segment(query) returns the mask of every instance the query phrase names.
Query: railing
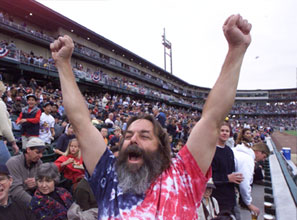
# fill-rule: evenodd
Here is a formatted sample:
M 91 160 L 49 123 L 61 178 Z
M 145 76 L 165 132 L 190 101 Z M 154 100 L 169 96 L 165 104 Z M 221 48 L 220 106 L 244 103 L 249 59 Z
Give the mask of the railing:
M 290 165 L 281 153 L 277 150 L 275 145 L 273 141 L 271 141 L 272 146 L 275 154 L 277 158 L 282 171 L 285 179 L 287 183 L 289 190 L 295 203 L 295 206 L 297 206 L 297 189 L 296 182 L 294 182 L 294 173 L 292 172 L 293 170 Z

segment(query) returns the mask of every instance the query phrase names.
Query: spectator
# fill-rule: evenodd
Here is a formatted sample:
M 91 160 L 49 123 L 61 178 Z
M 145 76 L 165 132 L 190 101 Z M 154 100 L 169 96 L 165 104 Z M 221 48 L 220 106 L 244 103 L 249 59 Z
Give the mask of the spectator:
M 36 137 L 32 137 L 27 143 L 24 153 L 10 158 L 6 164 L 9 170 L 9 171 L 13 178 L 13 182 L 11 188 L 11 194 L 13 198 L 19 201 L 26 202 L 24 203 L 29 204 L 36 187 L 35 176 L 37 169 L 43 162 L 39 159 L 42 157 L 45 146 L 45 143 L 40 139 Z
M 60 178 L 58 170 L 56 166 L 52 163 L 45 163 L 40 165 L 36 173 L 35 177 L 37 185 L 37 188 L 32 199 L 30 203 L 30 207 L 34 213 L 37 219 L 52 220 L 62 220 L 67 219 L 67 211 L 73 203 L 72 196 L 66 189 L 59 187 L 54 186 L 59 183 Z
M 216 141 L 220 124 L 231 108 L 234 100 L 241 64 L 247 48 L 251 40 L 250 34 L 251 25 L 239 15 L 231 15 L 224 24 L 224 33 L 229 45 L 229 50 L 220 75 L 205 104 L 201 119 L 192 130 L 185 147 L 181 149 L 177 159 L 170 160 L 170 148 L 167 134 L 161 126 L 153 117 L 149 115 L 134 117 L 129 120 L 120 151 L 119 156 L 116 160 L 111 152 L 107 149 L 100 132 L 94 127 L 89 119 L 89 114 L 82 95 L 77 87 L 74 75 L 71 69 L 70 61 L 74 46 L 72 39 L 68 36 L 60 37 L 54 42 L 50 46 L 60 77 L 60 81 L 63 88 L 63 98 L 68 117 L 75 129 L 83 155 L 87 158 L 84 162 L 88 173 L 88 178 L 98 204 L 98 219 L 105 218 L 140 218 L 147 217 L 172 219 L 174 216 L 186 219 L 198 219 L 197 212 L 207 181 L 211 173 L 209 169 L 216 147 Z
M 55 115 L 54 118 L 55 119 L 54 130 L 55 133 L 54 140 L 57 140 L 63 133 L 64 132 L 67 125 L 67 122 L 65 121 L 64 120 L 61 124 L 60 117 L 60 116 Z
M 109 128 L 113 128 L 114 126 L 114 121 L 113 123 L 114 115 L 113 113 L 109 113 L 108 117 L 105 121 L 105 125 Z
M 234 148 L 232 149 L 234 154 L 235 160 L 235 171 L 243 174 L 244 179 L 243 180 L 239 185 L 241 198 L 244 206 L 245 206 L 253 213 L 258 216 L 260 212 L 259 208 L 252 204 L 251 189 L 251 185 L 253 182 L 253 175 L 254 171 L 255 161 L 262 161 L 266 159 L 269 155 L 270 153 L 268 146 L 264 143 L 260 142 L 251 147 L 244 145 L 238 145 Z
M 12 109 L 12 115 L 16 115 L 17 117 L 21 112 L 23 107 L 24 109 L 25 105 L 22 103 L 22 99 L 21 96 L 17 96 L 14 103 L 13 102 Z
M 34 215 L 28 207 L 28 205 L 24 203 L 9 196 L 9 190 L 12 184 L 13 180 L 13 179 L 6 165 L 2 164 L 0 164 L 0 185 L 1 189 L 0 204 L 0 220 L 34 220 L 36 219 Z
M 50 114 L 55 118 L 58 117 L 56 118 L 61 119 L 61 116 L 58 111 L 59 107 L 58 104 L 54 103 L 52 106 L 52 110 Z
M 82 164 L 83 162 L 77 139 L 76 140 L 75 138 L 70 140 L 66 151 L 64 155 L 60 156 L 54 163 L 58 168 L 60 173 L 63 173 L 64 177 L 69 180 L 71 180 L 74 187 L 75 188 L 78 182 L 83 178 L 84 174 L 84 168 Z
M 217 143 L 217 148 L 212 162 L 213 180 L 216 187 L 213 191 L 213 196 L 217 199 L 219 206 L 220 210 L 228 210 L 234 214 L 235 214 L 236 199 L 235 188 L 235 184 L 240 184 L 243 179 L 243 175 L 240 173 L 235 173 L 234 154 L 230 147 L 226 145 L 226 143 L 230 136 L 231 128 L 227 122 L 223 122 L 223 124 L 221 125 L 219 137 Z
M 6 89 L 6 88 L 1 80 L 0 83 L 0 164 L 5 164 L 8 160 L 10 158 L 10 154 L 4 140 L 5 137 L 9 142 L 11 142 L 13 149 L 16 155 L 19 151 L 19 149 L 16 143 L 16 141 L 12 132 L 12 127 L 11 122 L 9 118 L 9 114 L 7 111 L 5 103 L 3 102 L 1 98 Z
M 55 121 L 52 115 L 50 115 L 52 105 L 50 102 L 46 102 L 43 106 L 44 111 L 41 115 L 40 120 L 40 124 L 39 137 L 48 145 L 50 145 L 52 140 L 54 140 L 55 132 L 54 128 L 55 122 Z
M 88 210 L 94 208 L 98 209 L 97 203 L 92 190 L 86 178 L 82 178 L 78 184 L 74 192 L 74 199 L 83 211 Z
M 101 128 L 100 132 L 103 138 L 106 145 L 108 145 L 108 137 L 107 139 L 108 133 L 108 129 L 105 127 L 101 127 Z
M 217 201 L 212 195 L 212 191 L 216 188 L 212 180 L 212 178 L 211 177 L 207 183 L 206 189 L 203 196 L 200 207 L 198 209 L 198 220 L 210 220 L 218 215 L 220 209 Z
M 21 124 L 22 142 L 22 148 L 25 149 L 28 142 L 30 138 L 39 136 L 39 129 L 40 125 L 39 124 L 40 122 L 41 110 L 36 106 L 37 100 L 36 96 L 34 94 L 30 94 L 26 96 L 28 105 L 24 108 L 23 109 L 18 118 L 16 122 L 16 124 Z
M 33 78 L 32 77 L 29 83 L 29 85 L 33 90 L 34 93 L 38 87 L 36 80 Z
M 74 138 L 75 138 L 74 131 L 73 133 L 73 128 L 71 124 L 68 124 L 68 127 L 66 132 L 64 133 L 58 138 L 56 146 L 54 150 L 57 154 L 63 155 L 67 148 L 70 140 Z
M 114 131 L 114 135 L 109 142 L 109 146 L 112 147 L 117 146 L 115 147 L 119 147 L 119 144 L 121 136 L 121 128 L 119 127 L 115 127 Z
M 165 113 L 160 111 L 161 109 L 160 107 L 160 109 L 156 106 L 154 106 L 152 110 L 153 110 L 153 113 L 156 119 L 161 125 L 164 129 L 166 127 L 165 125 L 166 121 L 166 117 Z

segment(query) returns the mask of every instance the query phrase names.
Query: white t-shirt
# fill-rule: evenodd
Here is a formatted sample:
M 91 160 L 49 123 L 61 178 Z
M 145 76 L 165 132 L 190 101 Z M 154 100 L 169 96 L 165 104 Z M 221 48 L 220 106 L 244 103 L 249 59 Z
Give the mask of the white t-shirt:
M 40 119 L 40 123 L 39 138 L 43 140 L 44 142 L 49 144 L 51 143 L 51 139 L 50 139 L 52 135 L 51 134 L 50 128 L 54 128 L 55 121 L 53 117 L 54 116 L 48 115 L 43 112 L 41 115 Z

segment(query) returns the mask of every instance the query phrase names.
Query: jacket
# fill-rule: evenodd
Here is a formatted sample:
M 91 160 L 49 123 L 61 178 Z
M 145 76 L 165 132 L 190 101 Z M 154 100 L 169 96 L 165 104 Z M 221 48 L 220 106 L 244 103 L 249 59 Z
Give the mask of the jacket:
M 235 164 L 235 172 L 239 172 L 243 174 L 244 179 L 239 185 L 240 190 L 240 194 L 244 203 L 248 206 L 252 203 L 251 190 L 251 185 L 253 181 L 254 168 L 255 164 L 255 156 L 254 151 L 250 148 L 247 147 L 243 144 L 241 144 L 236 146 L 236 147 L 232 149 L 234 154 Z
M 14 135 L 13 135 L 11 122 L 9 118 L 9 114 L 7 110 L 7 108 L 5 104 L 0 97 L 0 131 L 0 136 L 4 136 L 9 142 L 11 142 L 15 141 Z
M 13 181 L 13 182 L 10 188 L 10 192 L 12 196 L 14 199 L 22 201 L 28 204 L 29 204 L 32 197 L 27 191 L 28 189 L 24 183 L 24 181 L 28 178 L 36 177 L 35 176 L 37 172 L 37 169 L 42 162 L 40 159 L 36 164 L 32 164 L 30 168 L 26 166 L 25 155 L 23 154 L 19 154 L 21 155 L 14 156 L 9 159 L 6 164 L 11 175 L 12 175 Z
M 29 108 L 27 105 L 24 109 L 23 107 L 21 114 L 19 118 L 22 119 L 36 119 L 36 121 L 37 123 L 32 122 L 32 120 L 24 123 L 22 125 L 21 131 L 22 135 L 33 136 L 39 136 L 39 131 L 40 123 L 39 125 L 40 120 L 41 110 L 37 107 L 35 106 L 34 108 L 30 109 Z
M 81 180 L 82 177 L 83 179 L 84 173 L 85 171 L 82 169 L 75 168 L 73 163 L 71 163 L 63 167 L 61 167 L 61 164 L 66 161 L 70 158 L 74 158 L 75 162 L 79 165 L 82 165 L 83 161 L 82 160 L 82 156 L 80 159 L 76 158 L 71 155 L 66 156 L 62 155 L 64 156 L 61 156 L 54 162 L 55 164 L 58 168 L 61 173 L 63 173 L 64 177 L 71 180 L 73 184 L 76 183 Z
M 35 215 L 38 219 L 47 220 L 67 220 L 67 210 L 69 209 L 73 202 L 71 194 L 65 189 L 64 188 L 56 187 L 55 190 L 56 192 L 64 203 L 64 205 L 57 201 L 55 199 L 48 195 L 44 195 L 37 189 L 34 194 L 31 201 L 30 206 Z

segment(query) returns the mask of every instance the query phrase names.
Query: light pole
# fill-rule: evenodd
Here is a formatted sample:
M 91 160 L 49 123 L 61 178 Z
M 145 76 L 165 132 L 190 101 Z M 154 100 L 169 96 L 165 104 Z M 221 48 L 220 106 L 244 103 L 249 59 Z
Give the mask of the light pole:
M 162 43 L 164 47 L 164 68 L 166 71 L 166 59 L 167 57 L 166 58 L 167 54 L 170 58 L 170 71 L 171 75 L 173 73 L 172 66 L 172 46 L 171 42 L 166 39 L 165 32 L 165 27 L 164 30 L 163 28 L 164 32 L 162 36 L 162 41 L 163 39 Z M 167 53 L 167 50 L 169 50 L 169 53 Z

